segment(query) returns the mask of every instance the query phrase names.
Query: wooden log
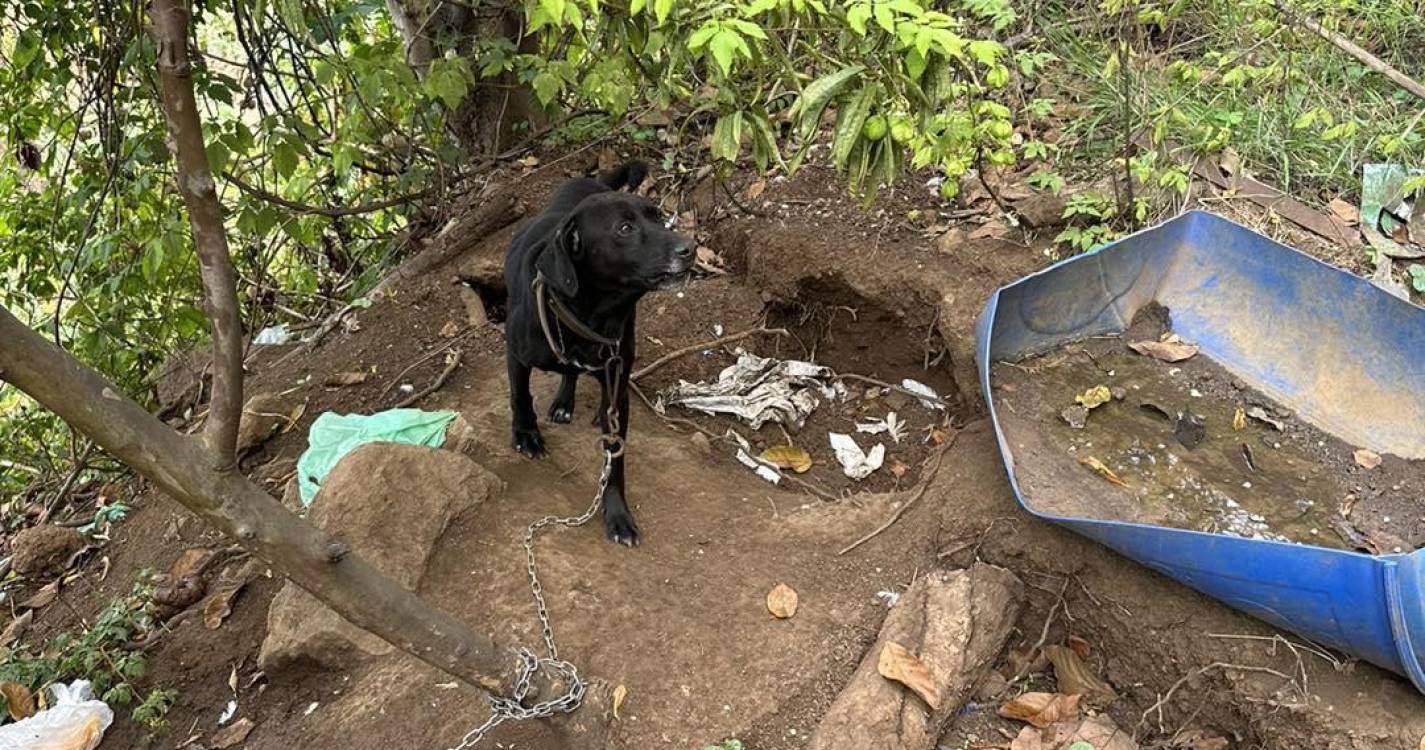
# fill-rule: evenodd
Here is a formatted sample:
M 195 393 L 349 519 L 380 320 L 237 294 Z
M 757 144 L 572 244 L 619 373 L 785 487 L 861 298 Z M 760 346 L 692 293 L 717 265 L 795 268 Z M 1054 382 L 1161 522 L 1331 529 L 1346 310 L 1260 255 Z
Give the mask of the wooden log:
M 1010 571 L 980 562 L 969 569 L 934 573 L 914 583 L 900 598 L 887 617 L 878 638 L 814 732 L 809 750 L 927 750 L 934 747 L 946 724 L 997 660 L 1023 605 L 1022 585 Z M 898 644 L 923 662 L 938 700 L 935 708 L 906 686 L 883 676 L 879 664 L 888 644 Z

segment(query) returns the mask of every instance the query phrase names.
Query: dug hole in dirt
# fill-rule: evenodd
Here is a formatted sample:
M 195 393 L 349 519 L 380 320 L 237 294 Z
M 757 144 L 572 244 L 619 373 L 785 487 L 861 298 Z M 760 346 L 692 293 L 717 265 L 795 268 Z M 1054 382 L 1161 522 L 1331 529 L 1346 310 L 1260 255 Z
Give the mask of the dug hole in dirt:
M 1114 695 L 1089 709 L 1146 748 L 1416 749 L 1425 730 L 1425 701 L 1401 678 L 1318 651 L 1017 508 L 979 400 L 973 360 L 973 322 L 991 289 L 1039 266 L 1037 251 L 1005 240 L 971 241 L 944 251 L 896 218 L 909 206 L 935 212 L 938 202 L 914 189 L 892 196 L 882 219 L 866 218 L 823 169 L 812 167 L 752 200 L 761 216 L 733 211 L 696 229 L 731 273 L 647 298 L 640 311 L 639 367 L 677 350 L 761 326 L 786 329 L 677 357 L 637 382 L 649 398 L 681 381 L 710 381 L 735 360 L 737 346 L 764 357 L 812 359 L 839 372 L 896 384 L 909 377 L 933 387 L 953 405 L 945 412 L 869 381 L 844 379 L 848 399 L 820 405 L 802 429 L 749 429 L 733 420 L 669 407 L 664 419 L 633 399 L 627 493 L 644 537 L 634 550 L 609 543 L 598 523 L 541 535 L 537 558 L 561 653 L 587 674 L 626 688 L 612 742 L 619 748 L 699 748 L 733 737 L 758 750 L 806 748 L 820 720 L 878 636 L 891 599 L 928 574 L 984 562 L 1012 571 L 1027 602 L 996 665 L 938 742 L 943 748 L 1027 748 L 1024 723 L 999 718 L 996 708 L 1025 690 L 1056 692 L 1066 681 L 1044 657 L 1045 646 L 1068 645 Z M 414 508 L 440 514 L 427 555 L 397 560 L 412 586 L 442 608 L 501 641 L 535 647 L 540 639 L 519 541 L 528 522 L 547 514 L 574 515 L 588 507 L 601 466 L 590 417 L 598 396 L 583 382 L 573 424 L 543 426 L 551 457 L 532 463 L 510 450 L 502 339 L 498 327 L 469 312 L 457 278 L 498 262 L 514 226 L 477 240 L 451 264 L 399 287 L 374 307 L 358 311 L 313 351 L 289 358 L 265 351 L 253 362 L 248 394 L 270 394 L 289 419 L 243 465 L 278 495 L 288 485 L 312 420 L 324 411 L 369 412 L 392 407 L 407 391 L 449 377 L 415 407 L 459 411 L 465 460 L 439 487 L 480 487 L 471 502 L 455 505 L 433 499 L 418 470 L 373 474 L 369 486 L 386 504 L 364 509 L 366 534 L 380 536 L 382 518 L 415 534 L 400 516 Z M 235 720 L 252 722 L 242 748 L 450 747 L 489 714 L 483 696 L 405 655 L 312 618 L 284 621 L 308 646 L 258 663 L 279 581 L 260 576 L 233 603 L 233 615 L 210 631 L 199 617 L 180 620 L 151 650 L 152 682 L 180 692 L 167 729 L 152 747 L 209 746 L 231 701 Z M 184 548 L 226 545 L 170 502 L 148 497 L 115 533 L 108 578 L 68 589 L 75 602 L 126 586 L 140 568 L 166 570 Z M 757 450 L 791 441 L 812 456 L 812 470 L 774 487 L 737 461 L 723 435 L 735 424 Z M 831 454 L 831 431 L 887 445 L 884 466 L 861 483 L 847 478 Z M 561 748 L 540 723 L 501 726 L 485 747 Z M 855 433 L 855 424 L 894 410 L 910 422 L 905 439 Z M 796 591 L 798 607 L 786 620 L 768 613 L 767 594 L 781 583 Z M 121 719 L 101 748 L 138 748 L 148 732 Z M 563 175 L 545 169 L 503 176 L 529 190 L 551 190 Z M 558 381 L 536 375 L 536 408 L 546 406 Z M 897 523 L 839 555 L 914 500 Z

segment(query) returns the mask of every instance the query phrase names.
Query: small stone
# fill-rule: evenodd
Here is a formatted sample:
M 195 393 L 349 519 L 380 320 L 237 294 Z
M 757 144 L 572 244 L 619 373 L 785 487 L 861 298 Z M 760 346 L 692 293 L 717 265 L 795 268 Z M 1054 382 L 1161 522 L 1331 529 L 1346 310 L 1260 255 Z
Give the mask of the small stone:
M 695 432 L 689 437 L 689 441 L 697 452 L 705 456 L 712 456 L 712 447 L 708 437 L 700 432 Z
M 1127 390 L 1121 386 L 1114 386 L 1110 389 L 1111 397 L 1117 401 L 1121 401 L 1125 399 L 1127 395 Z

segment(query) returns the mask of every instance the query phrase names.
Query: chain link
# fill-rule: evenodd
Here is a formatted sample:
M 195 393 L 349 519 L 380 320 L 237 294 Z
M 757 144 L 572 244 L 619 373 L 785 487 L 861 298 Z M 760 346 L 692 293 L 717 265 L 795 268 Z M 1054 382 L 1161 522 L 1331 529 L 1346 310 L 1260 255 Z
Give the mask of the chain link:
M 537 533 L 548 526 L 579 527 L 591 520 L 599 511 L 612 474 L 614 460 L 624 453 L 624 439 L 619 434 L 620 418 L 616 399 L 618 380 L 621 376 L 622 360 L 616 346 L 605 364 L 605 384 L 608 403 L 605 428 L 599 440 L 605 459 L 596 493 L 587 509 L 581 515 L 564 517 L 550 515 L 538 519 L 527 527 L 523 541 L 528 579 L 535 604 L 547 656 L 539 657 L 524 647 L 517 652 L 520 664 L 516 686 L 510 697 L 489 696 L 492 712 L 485 722 L 468 732 L 452 750 L 471 750 L 491 731 L 504 722 L 543 718 L 576 710 L 581 704 L 587 689 L 574 664 L 559 657 L 542 585 L 538 577 L 534 544 Z M 530 690 L 534 674 L 540 670 L 568 685 L 566 691 L 556 698 L 525 707 L 524 701 Z

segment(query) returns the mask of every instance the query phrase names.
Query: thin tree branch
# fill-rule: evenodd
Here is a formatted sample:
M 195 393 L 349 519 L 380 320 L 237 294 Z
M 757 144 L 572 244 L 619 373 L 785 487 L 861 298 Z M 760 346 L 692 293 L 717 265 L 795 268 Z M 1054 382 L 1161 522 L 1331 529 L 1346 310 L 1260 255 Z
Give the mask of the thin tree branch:
M 190 14 L 184 0 L 155 0 L 150 8 L 150 32 L 156 46 L 161 102 L 167 124 L 169 146 L 175 155 L 177 186 L 187 208 L 203 284 L 214 349 L 213 394 L 205 436 L 212 464 L 220 471 L 233 471 L 236 466 L 236 443 L 242 404 L 242 333 L 237 301 L 235 272 L 229 252 L 222 211 L 205 150 L 193 86 L 188 41 Z
M 1327 29 L 1313 19 L 1297 12 L 1283 0 L 1273 0 L 1275 7 L 1289 20 L 1300 25 L 1319 36 L 1371 69 L 1381 74 L 1394 83 L 1419 98 L 1425 101 L 1425 86 L 1411 78 L 1379 58 L 1355 44 L 1341 34 Z

